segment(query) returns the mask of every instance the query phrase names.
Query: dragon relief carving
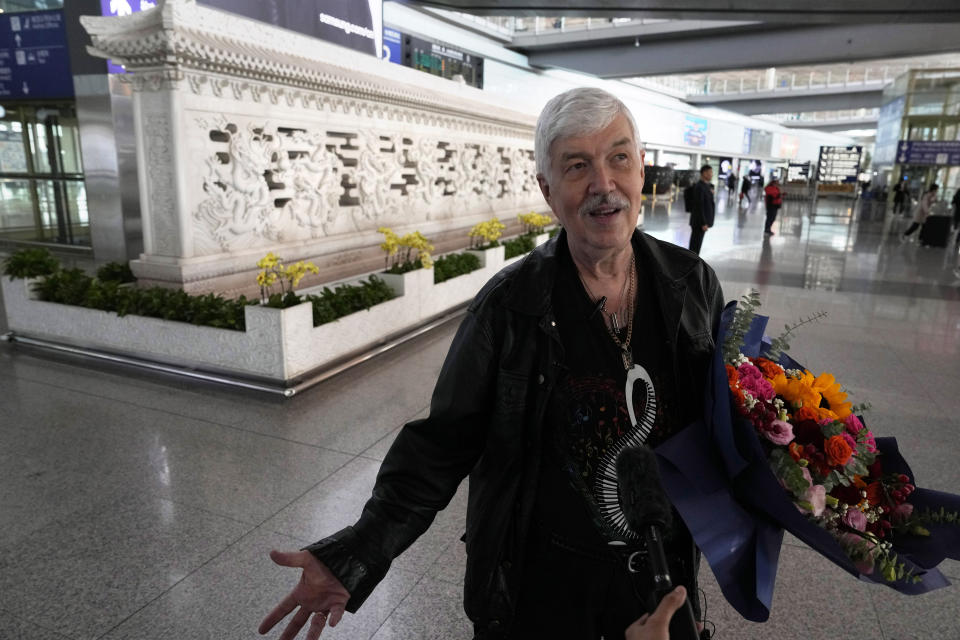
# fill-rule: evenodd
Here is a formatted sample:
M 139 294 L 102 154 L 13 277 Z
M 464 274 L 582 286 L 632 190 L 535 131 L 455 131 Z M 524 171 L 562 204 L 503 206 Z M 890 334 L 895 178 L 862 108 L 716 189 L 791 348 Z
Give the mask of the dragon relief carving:
M 408 192 L 421 199 L 428 205 L 432 205 L 442 197 L 444 189 L 442 168 L 437 157 L 440 151 L 437 139 L 427 138 L 422 138 L 415 142 L 406 151 L 407 160 L 414 165 L 414 176 L 416 183 L 408 188 Z
M 402 168 L 400 154 L 394 152 L 399 148 L 399 142 L 393 138 L 390 143 L 394 151 L 392 159 L 385 156 L 381 149 L 384 145 L 380 134 L 368 130 L 360 131 L 357 143 L 360 148 L 357 166 L 355 172 L 360 202 L 360 211 L 364 219 L 371 222 L 383 217 L 391 217 L 397 214 L 400 208 L 400 193 L 390 187 L 394 184 L 403 182 L 399 175 Z M 357 230 L 362 227 L 354 219 Z
M 295 193 L 284 206 L 285 213 L 300 227 L 309 230 L 310 237 L 316 238 L 329 233 L 339 208 L 339 202 L 342 192 L 341 179 L 344 169 L 343 162 L 337 154 L 327 148 L 324 134 L 296 131 L 291 138 L 294 143 L 306 145 L 310 150 L 293 156 L 289 162 L 289 166 L 284 173 L 284 179 L 290 181 Z
M 207 196 L 197 207 L 193 216 L 220 250 L 226 251 L 250 246 L 258 238 L 279 239 L 277 214 L 266 176 L 273 169 L 280 150 L 277 136 L 268 134 L 265 129 L 248 125 L 244 130 L 228 122 L 221 116 L 212 128 L 229 138 L 226 162 L 216 155 L 206 160 L 207 174 L 203 181 L 203 189 Z M 202 237 L 198 239 L 198 248 L 206 248 L 206 238 Z
M 460 211 L 493 208 L 505 198 L 518 202 L 538 194 L 529 150 L 463 142 L 445 142 L 430 136 L 410 138 L 362 129 L 349 133 L 274 126 L 259 122 L 230 122 L 221 114 L 212 121 L 196 120 L 199 130 L 213 142 L 202 177 L 202 197 L 191 213 L 194 220 L 194 246 L 198 255 L 233 251 L 277 242 L 322 238 L 335 234 L 374 228 L 384 220 L 453 217 Z M 352 205 L 344 203 L 343 197 L 356 195 Z

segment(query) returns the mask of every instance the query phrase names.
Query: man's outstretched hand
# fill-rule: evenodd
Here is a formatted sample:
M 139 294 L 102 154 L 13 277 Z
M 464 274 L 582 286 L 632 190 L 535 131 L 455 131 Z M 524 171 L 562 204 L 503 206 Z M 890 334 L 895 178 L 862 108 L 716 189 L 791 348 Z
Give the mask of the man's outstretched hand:
M 260 634 L 266 634 L 279 622 L 296 609 L 295 613 L 281 636 L 279 640 L 293 640 L 310 618 L 310 625 L 306 636 L 307 640 L 317 640 L 326 625 L 333 627 L 337 625 L 343 615 L 350 594 L 327 567 L 308 551 L 283 552 L 274 550 L 269 553 L 271 558 L 277 564 L 282 566 L 302 569 L 300 580 L 292 591 L 264 618 L 258 629 Z

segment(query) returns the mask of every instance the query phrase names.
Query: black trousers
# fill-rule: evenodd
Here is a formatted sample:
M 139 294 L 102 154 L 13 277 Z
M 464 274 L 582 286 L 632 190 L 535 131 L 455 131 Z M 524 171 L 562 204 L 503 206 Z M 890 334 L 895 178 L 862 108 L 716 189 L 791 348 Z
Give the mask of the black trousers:
M 702 244 L 705 233 L 701 226 L 691 225 L 691 234 L 689 248 L 692 251 L 699 254 L 701 249 Z
M 916 222 L 912 222 L 911 226 L 904 232 L 903 236 L 905 237 L 909 236 L 922 226 L 921 224 Z
M 775 221 L 780 207 L 780 205 L 768 205 L 766 208 L 765 231 L 771 231 L 772 225 Z
M 561 541 L 541 539 L 529 545 L 517 603 L 516 614 L 509 636 L 510 640 L 622 640 L 627 627 L 648 610 L 645 604 L 640 601 L 624 562 L 602 549 L 592 558 L 566 547 Z

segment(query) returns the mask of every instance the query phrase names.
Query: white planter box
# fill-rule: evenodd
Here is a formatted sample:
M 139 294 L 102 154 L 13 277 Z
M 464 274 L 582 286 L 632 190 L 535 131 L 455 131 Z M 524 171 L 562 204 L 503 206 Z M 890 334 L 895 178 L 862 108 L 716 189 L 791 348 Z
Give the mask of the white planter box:
M 505 265 L 502 246 L 477 253 L 484 267 L 435 286 L 433 270 L 420 269 L 400 275 L 378 274 L 397 294 L 397 298 L 317 327 L 312 327 L 312 305 L 305 303 L 284 310 L 253 306 L 245 307 L 246 331 L 236 331 L 133 315 L 119 317 L 116 313 L 40 301 L 29 290 L 31 281 L 2 279 L 2 289 L 9 329 L 15 334 L 213 372 L 223 372 L 278 381 L 288 381 L 382 342 L 387 337 L 412 328 L 471 299 L 487 281 Z

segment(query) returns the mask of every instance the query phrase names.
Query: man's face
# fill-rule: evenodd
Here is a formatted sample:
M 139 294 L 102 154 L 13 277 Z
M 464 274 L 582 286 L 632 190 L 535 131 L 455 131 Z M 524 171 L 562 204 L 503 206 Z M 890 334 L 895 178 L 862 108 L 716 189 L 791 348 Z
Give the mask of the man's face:
M 709 169 L 701 173 L 702 179 L 708 182 L 712 181 L 713 175 L 713 169 Z
M 538 179 L 543 195 L 567 232 L 571 245 L 600 250 L 621 248 L 627 246 L 638 220 L 644 176 L 644 154 L 638 151 L 636 138 L 625 114 L 619 114 L 606 128 L 581 136 L 574 136 L 556 139 L 548 150 L 550 157 L 549 176 L 538 175 Z

